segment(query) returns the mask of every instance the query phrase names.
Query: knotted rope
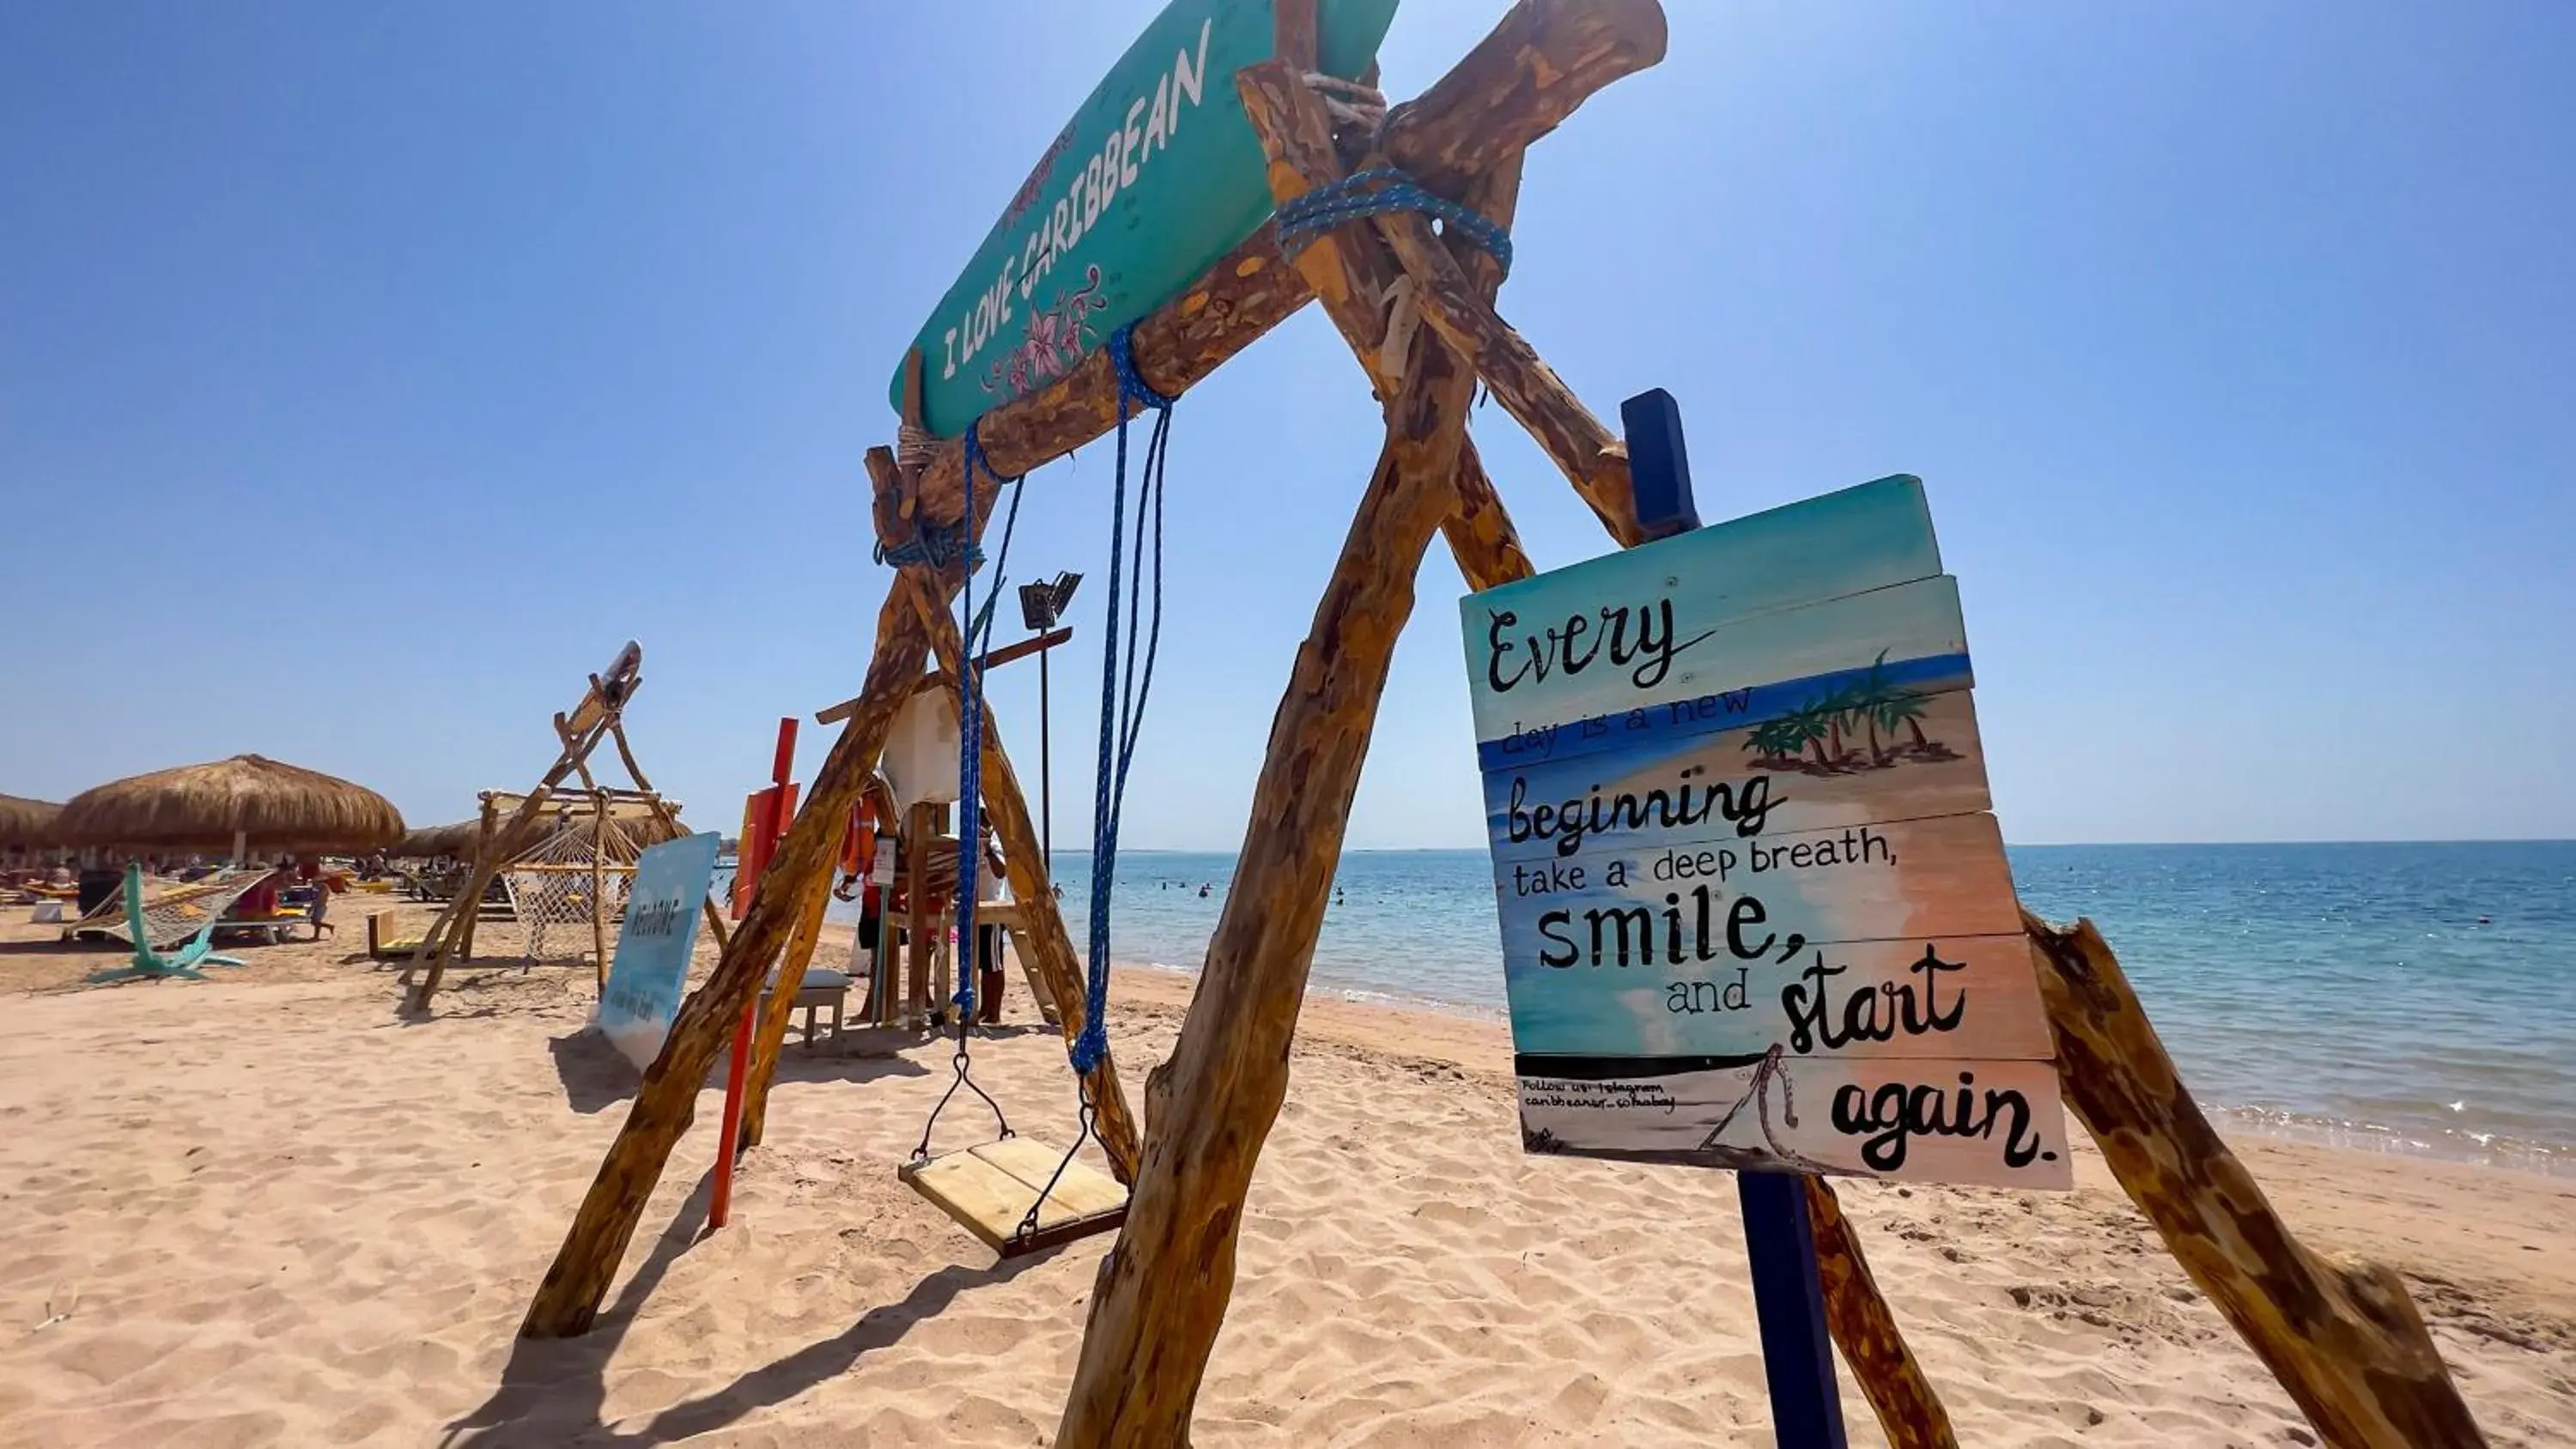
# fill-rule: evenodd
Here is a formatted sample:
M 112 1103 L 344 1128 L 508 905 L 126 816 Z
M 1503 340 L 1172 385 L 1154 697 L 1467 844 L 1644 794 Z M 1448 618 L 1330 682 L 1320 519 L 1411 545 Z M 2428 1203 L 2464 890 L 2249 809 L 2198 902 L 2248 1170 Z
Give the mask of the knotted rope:
M 1512 263 L 1512 244 L 1508 229 L 1457 202 L 1427 190 L 1400 169 L 1390 166 L 1367 169 L 1337 182 L 1315 188 L 1278 206 L 1276 213 L 1282 248 L 1292 257 L 1316 237 L 1348 221 L 1403 211 L 1422 212 L 1441 221 L 1445 234 L 1459 235 L 1493 256 L 1506 275 Z
M 1001 484 L 1017 483 L 1018 478 L 1007 478 L 992 469 L 980 443 L 978 425 L 970 424 L 963 438 L 966 508 L 963 518 L 947 525 L 924 521 L 917 524 L 913 538 L 889 548 L 880 540 L 872 550 L 877 563 L 898 567 L 923 565 L 943 573 L 962 560 L 970 570 L 983 564 L 982 550 L 968 535 L 974 517 L 973 484 L 979 470 Z M 908 479 L 919 479 L 938 443 L 937 437 L 906 423 L 898 429 L 898 468 Z

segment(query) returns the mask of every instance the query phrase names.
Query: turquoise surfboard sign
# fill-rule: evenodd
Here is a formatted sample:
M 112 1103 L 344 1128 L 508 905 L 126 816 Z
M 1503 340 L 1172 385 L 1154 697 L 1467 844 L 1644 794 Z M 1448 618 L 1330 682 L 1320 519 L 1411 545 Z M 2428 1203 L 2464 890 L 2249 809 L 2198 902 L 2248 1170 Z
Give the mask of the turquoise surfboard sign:
M 1274 0 L 1172 0 L 1135 41 L 1043 153 L 963 272 L 936 307 L 914 342 L 923 359 L 923 423 L 938 436 L 959 436 L 982 414 L 1060 379 L 1115 332 L 1174 297 L 1259 228 L 1273 211 L 1263 154 L 1232 82 L 1238 69 L 1272 58 Z M 1398 0 L 1319 0 L 1320 68 L 1330 75 L 1353 80 L 1368 68 L 1391 21 Z M 903 410 L 903 366 L 897 362 L 888 399 Z

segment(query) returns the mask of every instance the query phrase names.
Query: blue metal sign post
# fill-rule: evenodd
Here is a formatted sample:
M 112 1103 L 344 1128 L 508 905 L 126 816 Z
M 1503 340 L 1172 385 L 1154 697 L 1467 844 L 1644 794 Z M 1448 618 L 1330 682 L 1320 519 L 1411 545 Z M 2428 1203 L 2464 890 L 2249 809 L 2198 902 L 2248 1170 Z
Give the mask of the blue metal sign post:
M 1802 1178 L 1794 1173 L 1741 1171 L 1737 1178 L 1776 1441 L 1784 1449 L 1844 1449 L 1846 1441 L 1823 1305 L 1820 1273 Z M 1643 535 L 1653 541 L 1700 527 L 1677 405 L 1667 391 L 1654 389 L 1622 402 L 1621 417 L 1629 452 L 1631 481 Z

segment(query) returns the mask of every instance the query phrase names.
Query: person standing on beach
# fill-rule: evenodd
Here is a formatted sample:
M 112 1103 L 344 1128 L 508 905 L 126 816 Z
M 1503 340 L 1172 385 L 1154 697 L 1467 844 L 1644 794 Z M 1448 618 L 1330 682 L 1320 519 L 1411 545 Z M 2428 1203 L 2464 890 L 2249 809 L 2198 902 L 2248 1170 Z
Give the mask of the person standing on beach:
M 979 971 L 979 1020 L 986 1024 L 998 1024 L 1004 979 L 1002 967 L 1002 926 L 978 921 L 975 933 L 976 964 Z M 988 828 L 983 841 L 983 860 L 977 875 L 976 893 L 979 909 L 986 904 L 1000 904 L 1005 898 L 1005 865 L 997 834 Z

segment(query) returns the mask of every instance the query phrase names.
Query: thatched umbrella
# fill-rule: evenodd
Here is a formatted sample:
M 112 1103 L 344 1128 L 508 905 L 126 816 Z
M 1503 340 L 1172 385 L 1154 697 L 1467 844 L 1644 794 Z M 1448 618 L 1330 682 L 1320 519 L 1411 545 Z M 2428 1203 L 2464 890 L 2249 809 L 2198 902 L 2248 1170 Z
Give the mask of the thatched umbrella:
M 67 801 L 54 827 L 64 845 L 159 851 L 237 852 L 244 840 L 265 852 L 311 855 L 366 850 L 396 842 L 406 829 L 397 810 L 384 798 L 346 780 L 253 755 L 241 755 L 223 761 L 157 771 L 96 787 Z
M 408 832 L 386 852 L 391 857 L 409 859 L 429 859 L 443 856 L 470 857 L 474 852 L 481 829 L 479 819 Z
M 0 851 L 51 849 L 57 842 L 55 822 L 62 809 L 60 804 L 0 794 Z

